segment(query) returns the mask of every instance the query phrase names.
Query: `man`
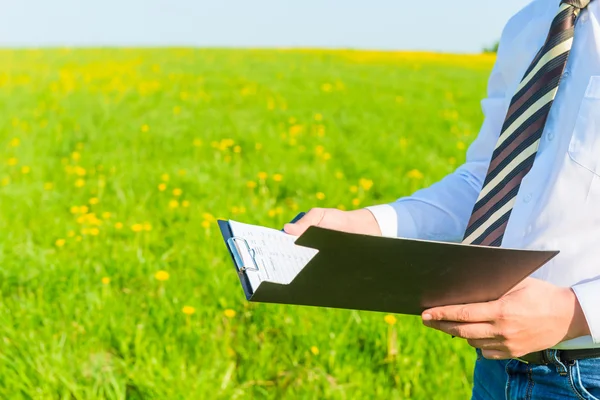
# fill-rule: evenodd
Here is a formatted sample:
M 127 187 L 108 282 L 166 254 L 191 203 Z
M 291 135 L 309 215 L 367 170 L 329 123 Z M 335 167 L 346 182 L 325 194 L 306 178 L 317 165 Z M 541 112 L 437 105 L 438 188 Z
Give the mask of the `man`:
M 600 0 L 535 0 L 510 20 L 501 37 L 497 61 L 489 79 L 488 96 L 482 103 L 485 119 L 478 137 L 468 150 L 466 163 L 441 181 L 428 188 L 393 203 L 349 212 L 330 209 L 312 209 L 301 221 L 284 227 L 289 234 L 300 235 L 310 224 L 357 233 L 462 242 L 469 244 L 562 251 L 558 256 L 499 300 L 487 303 L 442 307 L 425 311 L 422 316 L 425 325 L 468 340 L 478 353 L 474 379 L 473 399 L 600 399 Z

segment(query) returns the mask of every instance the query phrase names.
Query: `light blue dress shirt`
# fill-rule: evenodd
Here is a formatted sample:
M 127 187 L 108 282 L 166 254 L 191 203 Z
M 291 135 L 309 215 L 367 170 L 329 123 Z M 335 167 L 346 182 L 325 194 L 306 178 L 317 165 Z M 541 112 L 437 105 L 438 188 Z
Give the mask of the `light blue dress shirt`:
M 576 27 L 574 45 L 543 134 L 534 166 L 523 181 L 501 247 L 548 250 L 560 250 L 560 254 L 532 276 L 563 287 L 573 287 L 592 331 L 592 335 L 561 343 L 556 347 L 562 349 L 600 347 L 600 1 L 594 1 L 582 13 Z M 481 102 L 485 118 L 480 133 L 468 150 L 465 164 L 439 182 L 391 204 L 367 208 L 374 214 L 384 235 L 433 240 L 458 242 L 462 240 L 474 204 L 482 187 L 491 157 L 512 97 L 531 61 L 544 42 L 559 5 L 558 0 L 535 0 L 509 21 L 502 34 L 497 60 L 489 79 L 487 98 Z

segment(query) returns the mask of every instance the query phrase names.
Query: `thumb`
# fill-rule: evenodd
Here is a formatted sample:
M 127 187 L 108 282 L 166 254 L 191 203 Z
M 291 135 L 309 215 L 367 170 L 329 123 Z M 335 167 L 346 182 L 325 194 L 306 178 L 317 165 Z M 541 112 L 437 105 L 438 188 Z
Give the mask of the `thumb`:
M 284 231 L 290 235 L 299 236 L 303 234 L 310 226 L 317 225 L 320 223 L 324 216 L 325 210 L 323 209 L 314 209 L 309 211 L 305 216 L 295 223 L 291 224 L 289 223 L 284 225 Z

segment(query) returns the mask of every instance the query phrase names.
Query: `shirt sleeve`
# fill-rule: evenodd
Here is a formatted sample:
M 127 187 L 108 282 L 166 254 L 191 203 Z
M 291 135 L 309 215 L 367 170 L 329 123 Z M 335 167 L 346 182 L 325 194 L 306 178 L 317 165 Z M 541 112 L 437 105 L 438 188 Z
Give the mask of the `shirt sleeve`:
M 507 54 L 511 47 L 511 42 L 515 35 L 514 29 L 507 25 L 500 41 L 497 60 L 488 82 L 487 97 L 480 103 L 484 114 L 484 121 L 478 136 L 468 149 L 465 163 L 445 178 L 429 187 L 419 191 L 408 197 L 402 198 L 390 204 L 368 207 L 380 226 L 383 236 L 458 242 L 462 240 L 473 208 L 483 185 L 492 154 L 502 127 L 510 100 L 506 94 L 508 89 L 502 71 L 503 67 L 511 58 L 511 54 Z
M 600 303 L 600 278 L 576 285 L 572 288 L 576 295 L 581 306 L 591 331 L 592 341 L 597 344 L 600 344 L 600 314 L 597 308 Z

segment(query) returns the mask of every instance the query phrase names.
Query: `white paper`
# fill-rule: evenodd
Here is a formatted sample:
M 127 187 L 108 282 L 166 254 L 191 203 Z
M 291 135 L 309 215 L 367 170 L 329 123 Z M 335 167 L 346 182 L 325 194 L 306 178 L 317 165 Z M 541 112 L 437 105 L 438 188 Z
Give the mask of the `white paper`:
M 262 281 L 268 281 L 280 284 L 289 284 L 318 252 L 317 250 L 300 246 L 293 244 L 297 237 L 274 229 L 241 223 L 234 221 L 229 221 L 230 226 L 233 236 L 241 240 L 236 240 L 237 247 L 246 268 L 254 268 L 252 257 L 256 262 L 259 271 L 248 270 L 247 274 L 254 291 Z M 244 245 L 243 240 L 247 243 L 250 250 Z

